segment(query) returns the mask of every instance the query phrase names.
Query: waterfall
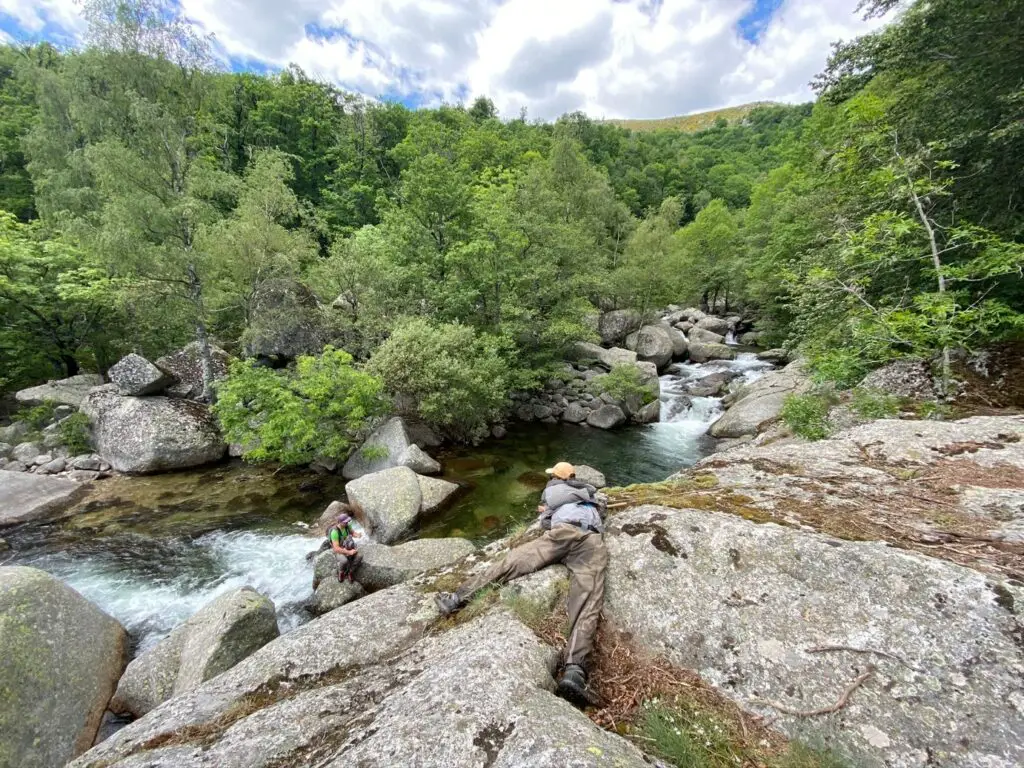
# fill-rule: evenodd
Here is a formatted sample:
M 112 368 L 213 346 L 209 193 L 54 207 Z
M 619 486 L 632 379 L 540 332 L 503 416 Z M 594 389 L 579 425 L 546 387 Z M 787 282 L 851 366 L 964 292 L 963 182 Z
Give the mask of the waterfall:
M 728 330 L 726 335 L 725 342 L 728 345 L 738 345 L 734 330 Z

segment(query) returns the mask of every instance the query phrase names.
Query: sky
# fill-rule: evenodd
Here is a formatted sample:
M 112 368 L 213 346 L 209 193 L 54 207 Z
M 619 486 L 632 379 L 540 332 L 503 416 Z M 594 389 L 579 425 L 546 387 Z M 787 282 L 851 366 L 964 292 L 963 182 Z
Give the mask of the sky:
M 855 12 L 857 0 L 172 0 L 182 15 L 211 37 L 223 68 L 271 73 L 295 62 L 310 75 L 373 98 L 397 100 L 411 107 L 470 102 L 481 94 L 491 98 L 503 117 L 516 117 L 525 106 L 530 119 L 551 120 L 566 112 L 581 110 L 597 119 L 666 117 L 758 101 L 799 103 L 813 98 L 808 82 L 825 64 L 832 42 L 857 36 L 878 27 L 880 20 L 863 21 Z M 80 0 L 0 0 L 0 40 L 33 42 L 47 40 L 63 46 L 79 45 L 85 29 Z

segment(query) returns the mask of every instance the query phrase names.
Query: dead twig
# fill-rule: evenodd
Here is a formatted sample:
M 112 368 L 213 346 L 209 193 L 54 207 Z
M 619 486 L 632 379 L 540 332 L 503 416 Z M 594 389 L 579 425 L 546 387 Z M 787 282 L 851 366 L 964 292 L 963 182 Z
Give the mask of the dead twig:
M 763 699 L 754 699 L 753 701 L 766 705 L 782 713 L 801 718 L 815 717 L 834 713 L 842 709 L 847 705 L 851 695 L 868 679 L 875 673 L 875 667 L 870 664 L 866 671 L 857 677 L 845 690 L 837 702 L 829 706 L 813 710 L 800 710 L 775 701 Z

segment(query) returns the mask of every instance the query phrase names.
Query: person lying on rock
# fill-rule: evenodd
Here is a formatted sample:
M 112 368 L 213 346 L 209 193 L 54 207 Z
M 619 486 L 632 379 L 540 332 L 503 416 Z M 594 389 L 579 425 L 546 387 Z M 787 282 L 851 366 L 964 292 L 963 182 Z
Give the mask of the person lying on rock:
M 328 530 L 327 537 L 330 547 L 335 554 L 336 561 L 338 568 L 338 582 L 346 580 L 354 581 L 354 573 L 360 563 L 361 557 L 356 547 L 355 538 L 359 538 L 363 535 L 354 529 L 351 516 L 343 512 L 337 517 L 336 524 Z
M 562 673 L 556 693 L 580 707 L 590 702 L 587 692 L 587 662 L 593 650 L 595 636 L 604 598 L 605 572 L 609 557 L 602 538 L 604 527 L 601 514 L 605 506 L 594 486 L 575 480 L 575 468 L 567 462 L 560 462 L 546 472 L 553 477 L 543 490 L 542 503 L 538 508 L 540 525 L 545 531 L 540 537 L 514 549 L 503 559 L 478 576 L 465 582 L 454 592 L 439 592 L 434 601 L 443 616 L 451 615 L 465 605 L 476 591 L 489 584 L 501 584 L 515 578 L 530 574 L 554 563 L 563 563 L 572 572 L 567 604 L 569 632 Z

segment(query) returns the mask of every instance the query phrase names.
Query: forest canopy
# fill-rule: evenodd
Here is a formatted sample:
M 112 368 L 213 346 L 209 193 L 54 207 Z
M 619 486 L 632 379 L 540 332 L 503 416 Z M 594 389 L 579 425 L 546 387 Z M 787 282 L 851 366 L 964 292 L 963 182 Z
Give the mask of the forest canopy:
M 1016 337 L 1024 331 L 1024 202 L 1024 61 L 1019 48 L 1023 1 L 935 0 L 902 4 L 899 19 L 873 34 L 838 45 L 815 83 L 820 98 L 812 105 L 757 107 L 741 120 L 693 133 L 670 130 L 636 132 L 573 112 L 551 123 L 500 119 L 489 99 L 422 110 L 366 99 L 309 77 L 296 66 L 272 75 L 221 72 L 203 39 L 160 0 L 86 2 L 90 33 L 83 49 L 59 50 L 48 44 L 0 47 L 0 381 L 8 390 L 82 370 L 105 370 L 128 350 L 157 356 L 193 340 L 278 363 L 337 347 L 373 369 L 402 381 L 401 356 L 470 338 L 494 374 L 449 368 L 477 386 L 530 387 L 575 341 L 593 339 L 593 315 L 612 308 L 655 309 L 674 302 L 747 313 L 774 342 L 803 350 L 825 376 L 848 381 L 894 356 L 936 356 Z M 483 413 L 502 399 L 492 388 L 478 392 Z M 416 391 L 420 409 L 435 408 L 436 393 Z M 864 12 L 882 14 L 897 3 L 872 0 Z

